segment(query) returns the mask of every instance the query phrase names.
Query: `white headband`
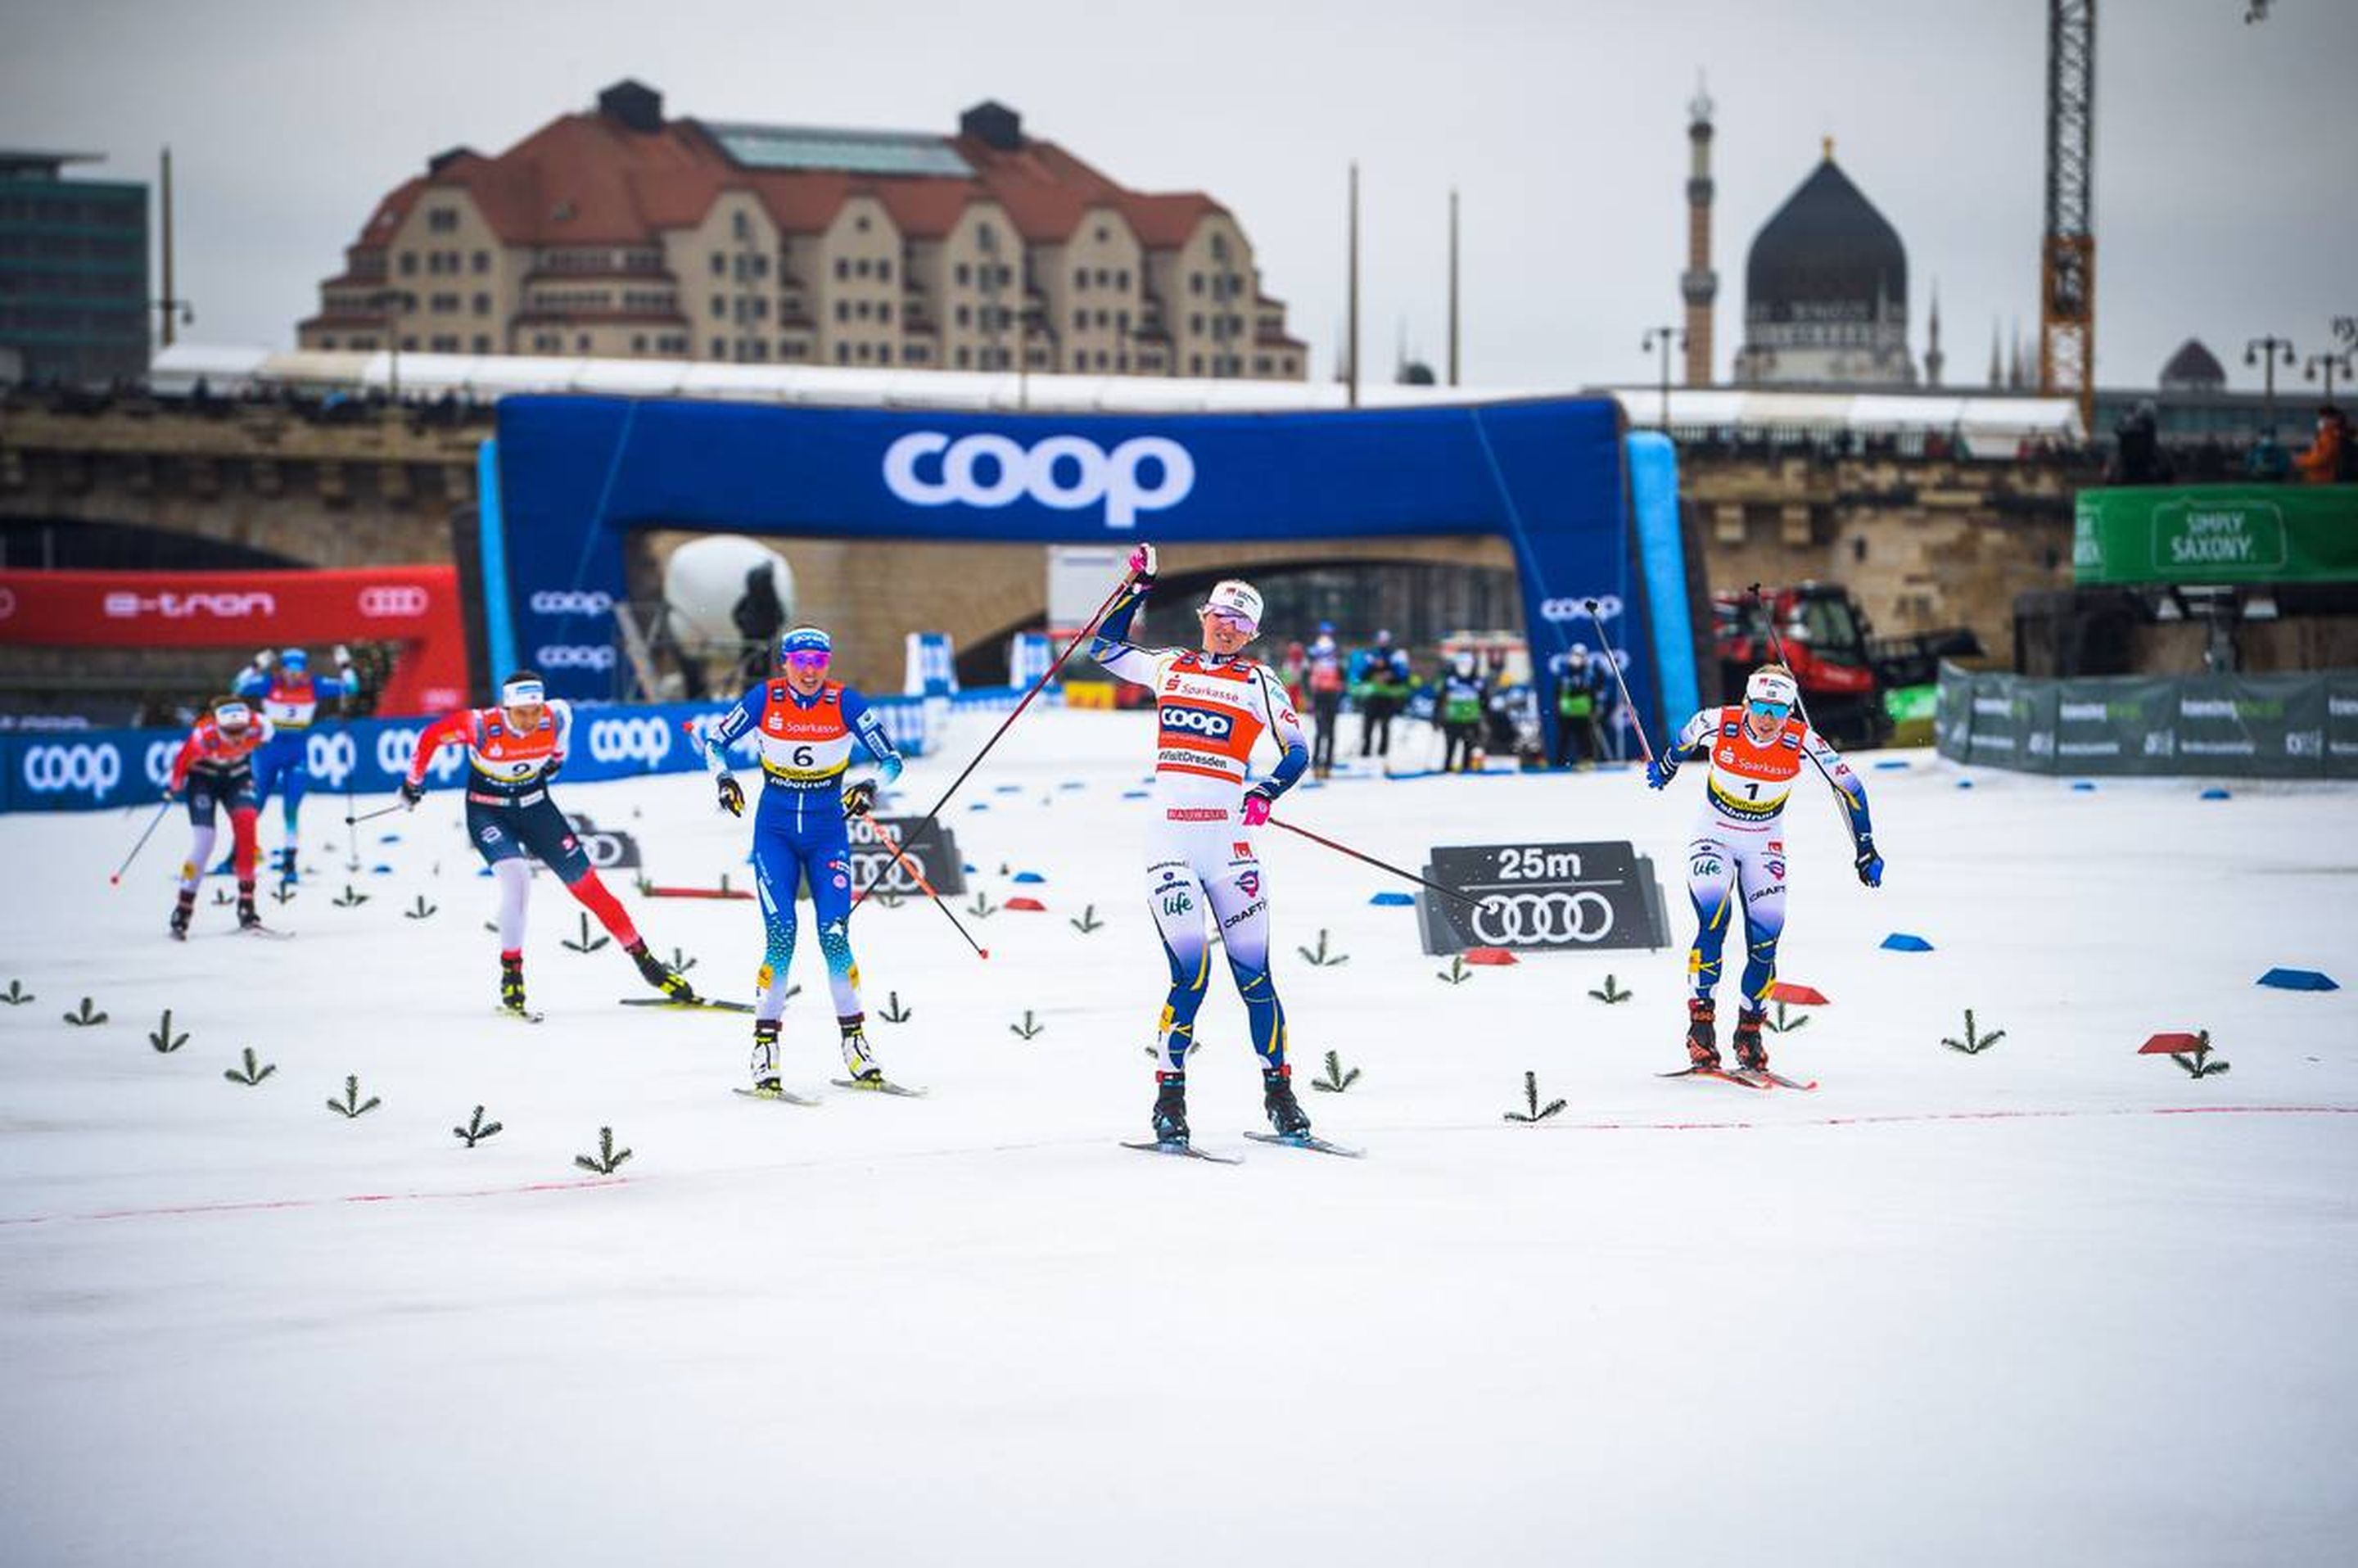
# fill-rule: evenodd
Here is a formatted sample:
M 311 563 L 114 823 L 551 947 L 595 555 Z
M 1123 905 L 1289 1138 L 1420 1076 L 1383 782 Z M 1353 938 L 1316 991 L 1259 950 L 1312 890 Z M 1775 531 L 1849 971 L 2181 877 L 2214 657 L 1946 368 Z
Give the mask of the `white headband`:
M 545 683 L 537 678 L 519 678 L 506 683 L 502 688 L 502 706 L 510 708 L 540 704 L 546 701 Z

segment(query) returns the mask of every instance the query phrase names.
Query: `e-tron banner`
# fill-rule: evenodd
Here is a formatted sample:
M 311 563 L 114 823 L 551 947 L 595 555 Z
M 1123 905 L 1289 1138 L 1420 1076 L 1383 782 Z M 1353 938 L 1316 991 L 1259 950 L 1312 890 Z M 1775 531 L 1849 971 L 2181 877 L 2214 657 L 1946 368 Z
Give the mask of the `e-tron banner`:
M 1624 481 L 1620 410 L 1610 399 L 1555 399 L 1455 407 L 1229 415 L 982 414 L 935 410 L 838 409 L 602 397 L 514 396 L 499 402 L 496 442 L 503 555 L 515 661 L 541 670 L 562 696 L 602 696 L 610 631 L 600 618 L 570 607 L 624 596 L 622 534 L 645 527 L 872 538 L 1113 546 L 1496 534 L 1511 542 L 1532 635 L 1551 624 L 1547 608 L 1595 598 L 1626 606 L 1627 675 L 1638 709 L 1660 731 L 1656 665 Z
M 396 643 L 404 645 L 376 706 L 382 714 L 408 715 L 447 710 L 465 701 L 469 685 L 458 573 L 449 565 L 354 569 L 246 570 L 218 572 L 68 570 L 0 572 L 0 644 L 74 647 L 225 647 L 243 651 L 341 642 Z
M 0 810 L 85 810 L 157 802 L 186 730 L 88 730 L 0 733 Z M 701 769 L 705 765 L 697 734 L 728 711 L 721 704 L 677 705 L 575 709 L 572 743 L 557 785 Z M 318 724 L 304 735 L 307 769 L 314 793 L 387 794 L 404 778 L 427 720 L 366 719 Z M 924 700 L 877 697 L 871 700 L 894 746 L 913 758 L 926 751 L 930 722 Z M 453 746 L 438 752 L 427 773 L 428 787 L 455 786 L 464 775 L 462 752 Z M 755 736 L 741 736 L 730 755 L 741 767 L 754 761 Z
M 1418 893 L 1425 947 L 1428 954 L 1449 955 L 1477 946 L 1520 949 L 1653 948 L 1665 945 L 1663 913 L 1650 863 L 1627 841 L 1581 843 L 1555 842 L 1437 847 L 1422 871 L 1428 879 L 1477 898 L 1473 906 L 1427 892 Z

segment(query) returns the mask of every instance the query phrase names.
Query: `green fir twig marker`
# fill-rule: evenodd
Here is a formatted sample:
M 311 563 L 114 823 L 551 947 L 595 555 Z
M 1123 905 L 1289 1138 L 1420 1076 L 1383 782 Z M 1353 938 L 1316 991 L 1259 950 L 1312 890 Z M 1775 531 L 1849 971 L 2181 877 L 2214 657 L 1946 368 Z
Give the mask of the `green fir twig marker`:
M 895 1023 L 906 1022 L 913 1015 L 913 1010 L 903 1007 L 899 1001 L 897 990 L 888 991 L 887 1006 L 879 1011 L 879 1017 L 885 1022 Z
M 987 918 L 998 913 L 1001 906 L 990 903 L 987 892 L 979 890 L 972 903 L 967 911 L 978 918 Z
M 723 871 L 719 877 L 719 892 L 725 894 L 730 891 L 730 877 L 728 871 Z
M 482 925 L 485 931 L 495 935 L 499 933 L 500 928 L 495 921 L 485 921 Z
M 235 897 L 227 888 L 216 889 L 211 903 L 213 907 L 230 907 L 235 901 Z
M 2230 1070 L 2231 1064 L 2224 1060 L 2210 1061 L 2210 1037 L 2207 1029 L 2198 1032 L 2198 1043 L 2191 1052 L 2172 1053 L 2170 1058 L 2195 1078 L 2224 1073 Z
M 25 990 L 20 979 L 11 979 L 6 993 L 0 993 L 0 1004 L 19 1005 L 37 1000 L 35 994 Z
M 1325 927 L 1318 931 L 1318 939 L 1315 950 L 1305 946 L 1297 949 L 1304 960 L 1314 967 L 1335 967 L 1349 962 L 1347 955 L 1329 952 L 1329 933 Z
M 684 974 L 694 968 L 698 961 L 693 957 L 685 955 L 683 949 L 675 946 L 671 966 L 675 972 Z
M 259 1063 L 254 1048 L 248 1046 L 243 1050 L 243 1070 L 235 1069 L 224 1070 L 223 1076 L 228 1080 L 249 1087 L 254 1087 L 276 1071 L 276 1064 Z
M 588 915 L 586 912 L 579 915 L 580 940 L 562 939 L 560 945 L 566 948 L 586 955 L 610 944 L 611 936 L 592 935 Z
M 633 880 L 636 892 L 642 898 L 652 896 L 654 884 L 643 870 L 635 874 Z
M 1810 1021 L 1806 1014 L 1795 1015 L 1789 1014 L 1787 1002 L 1781 998 L 1776 1001 L 1774 1017 L 1764 1021 L 1772 1032 L 1782 1033 L 1801 1028 Z
M 187 1044 L 189 1036 L 185 1031 L 175 1037 L 172 1029 L 172 1015 L 169 1008 L 163 1011 L 158 1029 L 149 1033 L 147 1039 L 153 1049 L 160 1054 L 168 1054 L 177 1051 Z
M 470 1149 L 475 1148 L 480 1141 L 495 1135 L 502 1130 L 503 1124 L 496 1120 L 486 1123 L 484 1119 L 484 1107 L 480 1104 L 473 1108 L 471 1122 L 463 1127 L 454 1126 L 451 1130 Z
M 92 999 L 86 996 L 81 999 L 78 1011 L 62 1014 L 63 1020 L 67 1024 L 81 1027 L 93 1026 L 106 1022 L 109 1015 L 103 1011 L 94 1011 Z
M 1460 955 L 1452 957 L 1451 968 L 1445 971 L 1435 971 L 1436 978 L 1453 985 L 1460 985 L 1472 978 L 1472 973 L 1465 962 L 1464 957 Z
M 584 1153 L 574 1157 L 575 1166 L 600 1174 L 611 1174 L 622 1163 L 633 1156 L 630 1148 L 615 1149 L 611 1127 L 601 1127 L 600 1130 L 599 1152 L 595 1157 Z
M 332 902 L 338 908 L 354 908 L 369 901 L 370 895 L 359 892 L 349 881 L 345 886 L 341 894 Z
M 1527 1070 L 1525 1076 L 1525 1088 L 1528 1112 L 1508 1111 L 1503 1118 L 1511 1122 L 1534 1124 L 1563 1110 L 1567 1101 L 1560 1098 L 1552 1099 L 1543 1108 L 1540 1102 L 1535 1072 Z
M 1590 997 L 1608 1004 L 1615 1004 L 1628 1000 L 1634 992 L 1626 989 L 1617 989 L 1616 977 L 1608 972 L 1602 989 L 1593 989 L 1588 992 Z
M 1035 1022 L 1032 1010 L 1026 1009 L 1021 1024 L 1010 1024 L 1011 1032 L 1027 1041 L 1044 1031 L 1044 1025 Z
M 275 902 L 283 906 L 293 901 L 297 894 L 297 886 L 292 881 L 282 881 L 272 889 L 271 895 Z
M 903 895 L 895 890 L 881 890 L 871 895 L 871 899 L 888 909 L 899 907 L 903 900 Z
M 344 1098 L 341 1101 L 331 1098 L 325 1101 L 328 1108 L 348 1119 L 354 1119 L 378 1107 L 381 1103 L 379 1097 L 371 1096 L 364 1102 L 361 1100 L 357 1075 L 347 1076 Z
M 1083 934 L 1090 934 L 1103 927 L 1106 923 L 1096 918 L 1094 914 L 1094 904 L 1086 905 L 1081 917 L 1069 920 L 1068 924 Z
M 1984 1034 L 1978 1033 L 1974 1011 L 1968 1008 L 1964 1012 L 1964 1037 L 1963 1041 L 1952 1038 L 1944 1038 L 1942 1043 L 1947 1047 L 1966 1054 L 1976 1054 L 1993 1045 L 2004 1037 L 2006 1032 L 2001 1029 Z
M 439 906 L 428 903 L 422 894 L 417 896 L 414 906 L 409 910 L 404 912 L 405 917 L 415 920 L 421 920 L 431 917 Z
M 1347 1071 L 1342 1068 L 1337 1051 L 1330 1049 L 1325 1054 L 1325 1060 L 1326 1077 L 1314 1078 L 1310 1085 L 1314 1089 L 1336 1093 L 1344 1092 L 1361 1076 L 1361 1069 L 1354 1067 Z

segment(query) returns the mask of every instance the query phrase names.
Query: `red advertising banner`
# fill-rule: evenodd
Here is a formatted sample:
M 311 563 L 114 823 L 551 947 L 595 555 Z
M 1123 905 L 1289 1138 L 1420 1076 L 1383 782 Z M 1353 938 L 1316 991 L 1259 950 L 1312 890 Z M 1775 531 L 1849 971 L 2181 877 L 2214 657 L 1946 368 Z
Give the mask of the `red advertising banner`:
M 54 646 L 233 647 L 244 651 L 338 642 L 398 643 L 402 645 L 376 709 L 388 717 L 439 713 L 465 705 L 468 674 L 458 574 L 449 565 L 373 568 L 216 572 L 76 571 L 0 571 L 0 644 Z

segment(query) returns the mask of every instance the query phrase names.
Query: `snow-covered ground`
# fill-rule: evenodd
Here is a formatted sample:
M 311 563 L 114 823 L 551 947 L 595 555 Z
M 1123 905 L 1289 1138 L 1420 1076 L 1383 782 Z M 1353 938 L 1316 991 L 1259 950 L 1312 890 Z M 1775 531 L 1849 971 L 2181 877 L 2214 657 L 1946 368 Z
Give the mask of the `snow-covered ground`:
M 1245 1143 L 1260 1087 L 1224 975 L 1206 1012 L 1191 1098 L 1199 1142 L 1247 1154 L 1237 1169 L 1141 1155 L 1163 964 L 1141 895 L 1147 720 L 1136 715 L 1028 714 L 947 814 L 992 903 L 1029 890 L 1051 908 L 973 920 L 986 964 L 924 903 L 864 910 L 854 927 L 872 1013 L 894 992 L 911 1018 L 871 1028 L 889 1067 L 932 1097 L 885 1100 L 826 1088 L 838 1065 L 814 943 L 798 954 L 789 1080 L 827 1098 L 813 1110 L 742 1100 L 745 1020 L 618 1008 L 640 985 L 618 952 L 570 953 L 577 907 L 542 878 L 528 954 L 537 1029 L 495 1020 L 490 896 L 445 794 L 362 853 L 390 872 L 346 877 L 341 799 L 310 804 L 314 875 L 276 919 L 295 941 L 239 940 L 210 903 L 185 947 L 162 936 L 183 827 L 169 822 L 119 891 L 105 881 L 146 814 L 0 817 L 17 894 L 0 908 L 0 974 L 38 998 L 0 1010 L 0 1559 L 14 1563 L 2035 1562 L 2345 1563 L 2358 1525 L 2358 995 L 2255 989 L 2277 963 L 2357 977 L 2358 791 L 2244 785 L 2206 802 L 2193 782 L 2068 784 L 1955 772 L 1920 752 L 1868 778 L 1890 877 L 1877 893 L 1855 884 L 1834 813 L 1807 787 L 1790 815 L 1796 888 L 1780 971 L 1833 1001 L 1772 1046 L 1814 1095 L 1655 1077 L 1681 1063 L 1682 950 L 1536 958 L 1444 985 L 1380 874 L 1275 831 L 1261 833 L 1301 1075 L 1334 1050 L 1365 1075 L 1346 1095 L 1304 1094 L 1322 1130 L 1371 1150 L 1359 1162 Z M 1699 780 L 1658 797 L 1617 771 L 1577 777 L 1346 779 L 1286 803 L 1302 823 L 1410 866 L 1433 843 L 1630 837 L 1674 878 Z M 743 881 L 747 827 L 715 815 L 700 778 L 558 787 L 567 806 L 638 835 L 658 882 Z M 752 905 L 628 898 L 645 931 L 715 993 L 746 995 L 761 942 Z M 2136 1047 L 2153 1031 L 2205 1028 L 2234 1071 L 2199 1080 Z M 921 811 L 988 730 L 971 719 L 902 792 Z M 1507 1124 L 1528 1068 L 1567 1108 L 1535 1128 Z M 574 1168 L 604 1125 L 633 1155 L 612 1181 Z M 1944 1049 L 1967 1008 L 2005 1040 L 1977 1057 Z M 381 1106 L 351 1121 L 324 1108 L 351 1074 Z M 504 1130 L 471 1151 L 451 1136 L 479 1103 Z M 277 1071 L 254 1088 L 223 1080 L 249 1045 Z M 1348 963 L 1316 968 L 1293 956 L 1323 929 Z M 188 1044 L 161 1055 L 146 1040 L 166 1007 Z M 1929 955 L 1878 950 L 1894 930 L 1929 937 Z M 60 1021 L 87 994 L 109 1022 Z M 1609 970 L 1635 999 L 1591 1000 Z

